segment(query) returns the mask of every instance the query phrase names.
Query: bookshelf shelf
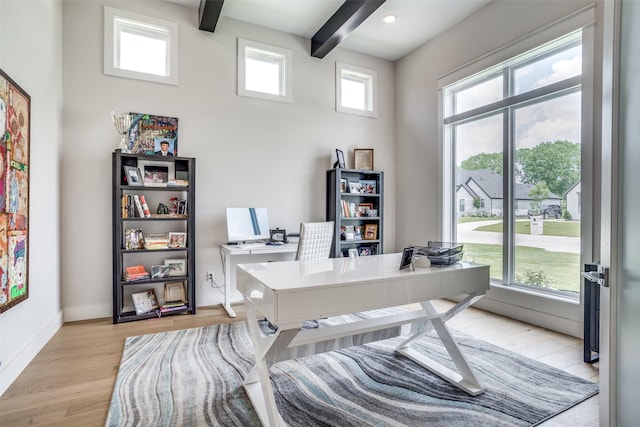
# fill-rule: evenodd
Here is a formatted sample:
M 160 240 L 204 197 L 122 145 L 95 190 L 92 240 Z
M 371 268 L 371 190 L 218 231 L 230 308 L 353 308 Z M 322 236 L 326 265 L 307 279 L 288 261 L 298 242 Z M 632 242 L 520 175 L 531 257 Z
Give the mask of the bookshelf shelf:
M 186 313 L 196 314 L 195 276 L 195 159 L 186 157 L 166 157 L 123 153 L 117 149 L 112 156 L 112 172 L 113 186 L 112 190 L 113 220 L 112 245 L 113 251 L 113 323 L 118 323 Z M 185 306 L 163 312 L 159 309 L 140 314 L 134 310 L 131 294 L 153 289 L 157 297 L 160 308 L 164 303 L 164 284 L 181 282 L 185 288 Z M 144 164 L 166 167 L 169 172 L 168 179 L 180 180 L 189 185 L 128 185 L 124 167 L 142 169 Z M 144 244 L 140 243 L 140 249 L 130 249 L 132 229 L 136 236 L 144 236 L 172 233 L 185 237 L 184 247 L 144 249 Z M 146 272 L 150 272 L 152 266 L 175 264 L 186 271 L 184 275 L 155 278 L 148 277 L 138 280 L 125 280 L 122 273 L 136 266 L 143 266 Z M 178 200 L 182 210 L 178 209 L 177 213 L 156 213 L 159 205 L 172 206 Z

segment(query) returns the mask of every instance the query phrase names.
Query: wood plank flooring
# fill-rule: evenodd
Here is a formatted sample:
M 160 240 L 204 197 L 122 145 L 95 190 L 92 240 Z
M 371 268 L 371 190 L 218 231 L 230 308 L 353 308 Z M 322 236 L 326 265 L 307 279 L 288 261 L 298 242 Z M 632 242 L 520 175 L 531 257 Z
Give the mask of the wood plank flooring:
M 199 307 L 196 315 L 180 315 L 115 325 L 108 319 L 67 323 L 61 328 L 18 378 L 0 398 L 0 426 L 78 426 L 87 427 L 104 425 L 113 387 L 117 374 L 125 338 L 131 336 L 245 320 L 244 306 L 234 305 L 238 318 L 230 319 L 221 307 Z M 598 382 L 598 366 L 582 363 L 582 341 L 574 338 L 482 311 L 471 307 L 449 321 L 450 327 L 585 378 Z M 566 426 L 598 426 L 598 404 L 597 396 L 543 424 L 547 427 Z M 437 301 L 437 308 L 445 308 L 451 304 L 446 301 Z

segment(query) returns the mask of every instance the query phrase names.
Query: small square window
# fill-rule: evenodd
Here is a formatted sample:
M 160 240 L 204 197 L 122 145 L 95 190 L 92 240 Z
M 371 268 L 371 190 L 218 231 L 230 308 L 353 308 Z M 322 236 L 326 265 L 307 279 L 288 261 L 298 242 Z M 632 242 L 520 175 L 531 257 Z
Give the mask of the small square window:
M 104 6 L 104 74 L 176 85 L 178 84 L 178 24 Z
M 336 62 L 336 111 L 368 116 L 373 117 L 377 117 L 377 73 L 372 70 Z
M 292 85 L 291 81 L 292 57 L 291 50 L 242 39 L 238 39 L 238 95 L 287 102 L 292 102 Z

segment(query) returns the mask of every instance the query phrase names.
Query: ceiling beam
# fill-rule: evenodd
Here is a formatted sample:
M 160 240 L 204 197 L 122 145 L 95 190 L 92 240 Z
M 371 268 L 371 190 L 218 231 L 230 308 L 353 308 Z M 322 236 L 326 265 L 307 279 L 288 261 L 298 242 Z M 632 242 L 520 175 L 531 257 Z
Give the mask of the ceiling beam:
M 214 32 L 223 6 L 224 0 L 200 0 L 199 13 L 199 29 L 205 31 Z
M 346 0 L 334 14 L 311 39 L 311 56 L 319 58 L 323 58 L 373 13 L 379 7 L 387 0 Z

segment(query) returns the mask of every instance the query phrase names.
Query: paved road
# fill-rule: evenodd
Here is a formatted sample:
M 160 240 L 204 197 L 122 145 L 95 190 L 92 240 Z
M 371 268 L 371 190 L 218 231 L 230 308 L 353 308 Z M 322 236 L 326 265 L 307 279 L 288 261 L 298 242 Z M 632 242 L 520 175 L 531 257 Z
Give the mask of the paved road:
M 542 235 L 516 234 L 516 245 L 541 248 L 555 252 L 580 253 L 580 238 L 576 237 L 546 236 Z M 458 242 L 471 243 L 502 244 L 502 233 L 497 232 L 475 231 L 475 228 L 483 226 L 503 222 L 500 220 L 490 220 L 458 224 L 457 238 Z M 545 221 L 559 221 L 550 219 Z

